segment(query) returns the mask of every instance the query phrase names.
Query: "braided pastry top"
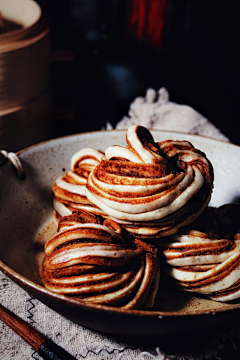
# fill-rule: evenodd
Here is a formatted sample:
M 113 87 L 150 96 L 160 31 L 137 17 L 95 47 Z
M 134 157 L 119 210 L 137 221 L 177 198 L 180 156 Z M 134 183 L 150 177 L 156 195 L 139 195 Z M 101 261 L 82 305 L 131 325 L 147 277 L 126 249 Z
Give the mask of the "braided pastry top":
M 159 280 L 159 266 L 157 258 L 157 251 L 152 245 L 148 245 L 138 240 L 131 244 L 128 240 L 128 234 L 119 224 L 110 219 L 105 220 L 103 224 L 98 216 L 82 211 L 62 218 L 59 223 L 58 231 L 47 243 L 45 247 L 45 255 L 40 272 L 41 280 L 45 287 L 55 292 L 77 297 L 85 301 L 93 303 L 120 306 L 126 309 L 152 307 L 157 292 Z
M 86 191 L 87 198 L 111 217 L 122 224 L 126 229 L 137 237 L 148 238 L 156 238 L 176 232 L 178 228 L 191 222 L 204 210 L 210 200 L 213 184 L 213 170 L 210 163 L 202 152 L 194 148 L 192 144 L 186 141 L 163 141 L 159 143 L 155 143 L 151 134 L 145 127 L 132 125 L 127 131 L 126 139 L 128 144 L 126 148 L 118 146 L 112 146 L 106 149 L 105 153 L 100 162 L 89 176 Z
M 100 162 L 103 153 L 97 150 L 90 148 L 84 148 L 73 155 L 71 159 L 70 167 L 70 171 L 67 171 L 65 175 L 57 178 L 53 186 L 54 199 L 53 203 L 55 214 L 56 219 L 58 219 L 62 216 L 65 216 L 71 214 L 73 210 L 83 209 L 102 215 L 103 213 L 101 210 L 91 205 L 89 201 L 85 195 L 85 190 L 89 174 Z
M 202 293 L 214 300 L 223 301 L 229 301 L 240 297 L 240 235 L 238 232 L 232 239 L 224 238 L 214 235 L 209 232 L 195 230 L 195 224 L 190 224 L 190 229 L 181 229 L 181 233 L 175 234 L 170 236 L 163 253 L 166 261 L 169 266 L 167 269 L 168 274 L 172 277 L 181 289 L 187 291 Z

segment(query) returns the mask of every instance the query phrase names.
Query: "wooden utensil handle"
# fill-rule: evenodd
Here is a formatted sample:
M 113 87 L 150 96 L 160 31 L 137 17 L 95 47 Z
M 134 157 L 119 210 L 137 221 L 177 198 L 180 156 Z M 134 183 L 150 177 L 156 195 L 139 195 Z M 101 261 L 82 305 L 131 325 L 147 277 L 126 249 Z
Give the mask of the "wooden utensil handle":
M 36 351 L 37 351 L 42 358 L 46 360 L 71 360 L 76 359 L 52 341 L 48 339 L 36 330 L 30 325 L 7 309 L 4 306 L 0 305 L 0 320 L 2 321 L 13 330 L 21 337 Z
M 29 344 L 33 349 L 37 351 L 39 347 L 43 342 L 47 340 L 46 338 L 31 326 L 23 320 L 4 307 L 4 306 L 0 305 L 0 319 L 8 326 L 13 330 Z

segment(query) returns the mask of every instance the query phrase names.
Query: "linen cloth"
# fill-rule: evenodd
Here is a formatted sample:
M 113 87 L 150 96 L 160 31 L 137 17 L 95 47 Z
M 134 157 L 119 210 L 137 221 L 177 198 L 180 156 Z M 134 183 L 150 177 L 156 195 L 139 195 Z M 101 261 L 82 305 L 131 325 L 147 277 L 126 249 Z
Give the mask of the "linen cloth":
M 240 331 L 233 329 L 212 340 L 207 347 L 193 353 L 182 353 L 171 355 L 164 353 L 157 344 L 147 347 L 137 347 L 113 337 L 105 335 L 93 330 L 88 329 L 65 318 L 49 308 L 30 295 L 13 282 L 0 271 L 0 303 L 29 323 L 43 334 L 65 349 L 77 359 L 131 360 L 135 359 L 142 360 L 188 360 L 221 359 L 218 355 L 219 351 L 224 345 L 227 338 L 233 346 L 240 338 Z M 137 97 L 130 106 L 129 115 L 123 118 L 117 125 L 116 129 L 123 129 L 132 124 L 141 124 L 153 129 L 159 129 L 179 131 L 203 135 L 226 141 L 229 139 L 223 134 L 208 120 L 188 106 L 176 104 L 169 101 L 169 94 L 165 88 L 161 88 L 158 92 L 152 89 L 148 89 L 145 97 Z M 42 359 L 37 353 L 16 334 L 0 321 L 0 360 L 21 360 Z M 105 128 L 110 129 L 112 124 L 107 124 Z
M 146 93 L 146 97 L 138 97 L 130 104 L 129 115 L 124 117 L 116 126 L 116 129 L 126 129 L 131 125 L 142 125 L 150 129 L 165 130 L 175 131 L 205 136 L 225 141 L 229 141 L 229 139 L 215 126 L 207 119 L 190 106 L 174 103 L 169 100 L 169 94 L 166 88 L 162 87 L 157 92 L 153 89 L 149 88 Z M 112 128 L 111 124 L 108 124 L 108 129 Z

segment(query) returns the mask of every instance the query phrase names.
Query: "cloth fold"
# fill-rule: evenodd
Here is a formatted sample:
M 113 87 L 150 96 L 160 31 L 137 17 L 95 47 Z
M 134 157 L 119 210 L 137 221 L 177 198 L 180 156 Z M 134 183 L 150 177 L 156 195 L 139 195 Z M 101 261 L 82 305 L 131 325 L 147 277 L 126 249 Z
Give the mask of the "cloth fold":
M 0 272 L 0 303 L 21 317 L 46 336 L 61 346 L 78 359 L 131 360 L 135 359 L 142 360 L 154 359 L 159 360 L 200 360 L 217 358 L 219 349 L 224 346 L 224 338 L 230 338 L 233 348 L 235 343 L 240 336 L 240 332 L 224 334 L 206 348 L 193 354 L 185 353 L 170 355 L 164 353 L 158 344 L 147 347 L 143 346 L 139 347 L 133 346 L 127 342 L 123 342 L 119 339 L 108 336 L 74 323 L 55 312 L 30 295 Z M 145 97 L 137 97 L 130 106 L 129 115 L 124 117 L 117 125 L 116 129 L 125 129 L 134 124 L 139 124 L 154 129 L 178 131 L 207 136 L 225 141 L 230 140 L 208 120 L 189 106 L 177 104 L 169 101 L 169 93 L 164 87 L 157 91 L 148 88 Z M 40 359 L 39 355 L 10 329 L 0 321 L 0 359 L 9 360 L 21 360 Z M 107 124 L 106 129 L 112 128 L 111 124 Z
M 128 116 L 124 116 L 122 120 L 116 124 L 116 129 L 126 129 L 131 125 L 142 125 L 150 129 L 173 131 L 175 131 L 205 136 L 225 141 L 229 141 L 229 139 L 214 125 L 207 119 L 190 106 L 174 103 L 169 100 L 169 94 L 166 88 L 162 87 L 157 91 L 151 88 L 147 89 L 145 97 L 137 97 L 130 105 Z M 107 123 L 107 129 L 112 129 L 111 124 Z

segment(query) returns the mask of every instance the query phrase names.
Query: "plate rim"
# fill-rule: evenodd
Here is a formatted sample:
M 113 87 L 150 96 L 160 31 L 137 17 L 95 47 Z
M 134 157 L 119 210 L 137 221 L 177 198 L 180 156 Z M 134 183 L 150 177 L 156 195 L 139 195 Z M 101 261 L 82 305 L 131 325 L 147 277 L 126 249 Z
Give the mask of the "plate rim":
M 88 135 L 107 132 L 109 133 L 114 132 L 126 132 L 127 129 L 116 129 L 108 130 L 102 129 L 104 130 L 98 130 L 78 133 L 66 135 L 53 138 L 38 142 L 38 143 L 30 145 L 24 148 L 17 151 L 15 155 L 20 155 L 25 152 L 34 148 L 40 146 L 47 144 L 51 142 L 62 140 L 83 135 Z M 199 139 L 206 139 L 209 141 L 224 143 L 224 144 L 236 147 L 236 148 L 240 148 L 240 145 L 232 143 L 232 142 L 226 140 L 213 138 L 213 137 L 202 135 L 189 133 L 178 131 L 165 130 L 148 128 L 149 132 L 169 133 L 173 134 L 190 136 L 191 137 L 195 137 Z

